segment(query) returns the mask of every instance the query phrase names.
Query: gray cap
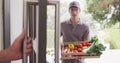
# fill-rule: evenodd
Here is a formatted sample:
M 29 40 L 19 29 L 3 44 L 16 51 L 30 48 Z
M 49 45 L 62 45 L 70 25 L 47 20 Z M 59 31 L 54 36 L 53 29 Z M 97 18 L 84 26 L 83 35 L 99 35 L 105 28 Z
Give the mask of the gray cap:
M 74 1 L 69 4 L 69 8 L 74 7 L 80 8 L 80 6 L 79 2 L 75 1 Z

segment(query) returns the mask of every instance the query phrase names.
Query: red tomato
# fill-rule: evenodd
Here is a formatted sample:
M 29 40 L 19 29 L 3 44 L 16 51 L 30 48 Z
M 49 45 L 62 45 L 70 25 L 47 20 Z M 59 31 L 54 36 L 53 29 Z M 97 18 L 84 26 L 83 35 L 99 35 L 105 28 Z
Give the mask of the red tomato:
M 78 48 L 77 50 L 78 52 L 82 52 L 82 48 Z
M 87 46 L 91 46 L 91 43 L 87 42 Z
M 72 52 L 77 53 L 78 53 L 78 50 L 75 50 Z
M 74 50 L 77 50 L 77 47 L 75 47 Z
M 82 44 L 83 46 L 87 46 L 87 42 L 83 42 Z
M 83 46 L 80 42 L 77 46 L 78 48 L 82 48 Z

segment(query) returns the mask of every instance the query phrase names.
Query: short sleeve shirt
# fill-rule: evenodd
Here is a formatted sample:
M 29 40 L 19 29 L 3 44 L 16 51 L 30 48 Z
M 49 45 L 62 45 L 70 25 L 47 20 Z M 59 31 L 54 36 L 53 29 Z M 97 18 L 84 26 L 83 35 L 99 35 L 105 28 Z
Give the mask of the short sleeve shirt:
M 63 37 L 63 41 L 65 42 L 69 42 L 82 41 L 90 39 L 89 38 L 89 26 L 84 22 L 80 21 L 76 24 L 78 25 L 73 26 L 71 23 L 70 19 L 68 20 L 67 20 L 61 23 L 61 34 Z

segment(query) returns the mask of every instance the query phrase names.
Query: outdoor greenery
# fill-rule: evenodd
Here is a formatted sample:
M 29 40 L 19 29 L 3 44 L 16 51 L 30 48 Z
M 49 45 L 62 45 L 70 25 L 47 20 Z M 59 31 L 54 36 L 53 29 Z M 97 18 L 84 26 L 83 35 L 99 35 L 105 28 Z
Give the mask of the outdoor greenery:
M 107 38 L 105 39 L 105 42 L 107 42 L 110 43 L 110 45 L 111 47 L 110 47 L 111 49 L 120 49 L 120 30 L 119 29 L 107 29 L 105 30 L 106 36 Z M 109 34 L 107 35 L 107 34 Z M 109 35 L 109 36 L 108 35 Z M 108 37 L 107 36 L 108 36 Z
M 95 36 L 91 38 L 90 43 L 92 43 L 92 45 L 88 48 L 87 53 L 91 55 L 95 55 L 94 54 L 98 56 L 100 56 L 101 55 L 104 50 L 105 52 L 106 46 L 102 45 L 104 44 L 99 43 L 99 40 L 97 36 Z
M 54 48 L 54 43 L 55 45 L 54 41 L 55 43 L 54 39 L 55 35 L 54 37 L 54 30 L 48 30 L 47 33 L 47 48 Z
M 119 2 L 120 4 L 119 0 L 86 0 L 87 2 L 87 12 L 88 10 L 89 14 L 90 12 L 93 17 L 93 19 L 95 19 L 97 21 L 106 28 L 107 26 L 107 28 L 112 26 L 116 24 L 116 23 L 120 21 L 120 17 L 119 19 L 120 15 L 120 12 L 119 7 L 120 9 L 119 4 L 120 6 Z
M 120 1 L 118 0 L 86 0 L 87 2 L 87 12 L 91 14 L 93 18 L 93 20 L 94 20 L 99 23 L 100 23 L 101 27 L 101 32 L 102 30 L 104 34 L 102 35 L 105 36 L 105 39 L 103 38 L 105 41 L 103 42 L 107 42 L 110 43 L 110 48 L 113 49 L 119 49 L 120 47 L 119 48 L 120 43 L 120 39 L 118 38 L 120 38 L 119 33 L 120 35 L 120 28 L 119 30 L 120 26 L 120 22 L 119 24 L 120 20 L 120 17 L 119 19 L 120 15 L 120 6 L 119 8 L 120 4 Z

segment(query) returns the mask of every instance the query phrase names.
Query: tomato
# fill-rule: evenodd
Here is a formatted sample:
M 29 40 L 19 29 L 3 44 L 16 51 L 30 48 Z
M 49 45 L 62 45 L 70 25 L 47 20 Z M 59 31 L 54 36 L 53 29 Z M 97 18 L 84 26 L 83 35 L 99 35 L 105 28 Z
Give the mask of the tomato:
M 82 45 L 85 46 L 87 45 L 86 42 L 83 42 Z
M 77 46 L 78 48 L 82 48 L 83 46 L 80 42 Z
M 78 48 L 77 50 L 78 52 L 82 52 L 82 48 Z
M 74 50 L 77 50 L 77 47 L 75 47 Z
M 87 42 L 87 46 L 91 46 L 91 43 Z

